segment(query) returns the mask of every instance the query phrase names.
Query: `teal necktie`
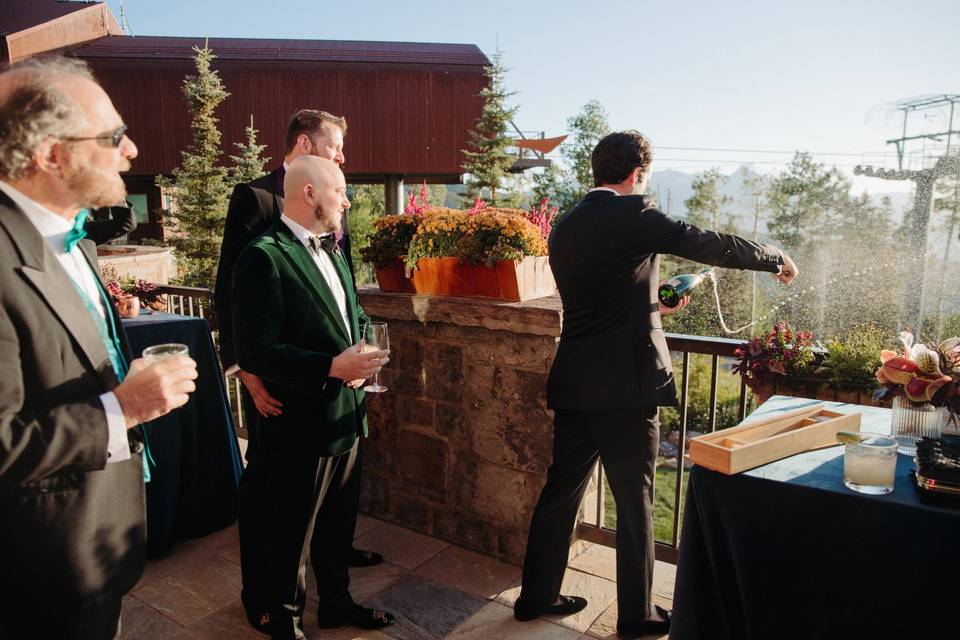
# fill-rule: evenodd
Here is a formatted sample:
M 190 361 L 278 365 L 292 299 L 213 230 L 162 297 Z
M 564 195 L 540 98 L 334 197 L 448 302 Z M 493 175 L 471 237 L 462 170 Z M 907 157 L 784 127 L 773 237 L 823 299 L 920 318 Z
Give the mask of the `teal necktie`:
M 110 300 L 98 279 L 95 279 L 101 299 L 106 308 L 106 321 L 94 303 L 78 283 L 71 278 L 72 282 L 94 323 L 105 348 L 112 366 L 117 376 L 118 380 L 122 382 L 128 371 L 128 366 L 119 340 L 117 328 L 114 316 L 111 310 Z M 151 476 L 150 465 L 156 466 L 149 445 L 146 433 L 141 424 L 140 431 L 144 446 L 144 482 L 150 482 Z
M 88 209 L 83 209 L 75 218 L 73 228 L 67 234 L 65 240 L 65 250 L 69 253 L 87 234 L 83 228 L 89 213 Z

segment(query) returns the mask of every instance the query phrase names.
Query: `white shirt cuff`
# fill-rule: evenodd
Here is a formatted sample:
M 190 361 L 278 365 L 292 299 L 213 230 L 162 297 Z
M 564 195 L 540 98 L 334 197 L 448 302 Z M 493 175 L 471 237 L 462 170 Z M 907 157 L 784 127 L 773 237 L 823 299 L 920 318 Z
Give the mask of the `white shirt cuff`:
M 240 365 L 234 364 L 225 371 L 225 377 L 234 377 L 238 375 L 240 371 Z
M 129 442 L 127 436 L 126 420 L 121 407 L 114 393 L 110 392 L 101 395 L 100 399 L 107 417 L 108 433 L 107 464 L 126 460 L 131 457 Z

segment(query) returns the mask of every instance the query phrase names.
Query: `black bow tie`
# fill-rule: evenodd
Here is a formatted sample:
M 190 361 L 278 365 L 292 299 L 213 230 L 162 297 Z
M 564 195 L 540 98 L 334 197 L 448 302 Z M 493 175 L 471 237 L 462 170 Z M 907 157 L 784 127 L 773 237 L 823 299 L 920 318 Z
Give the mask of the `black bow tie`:
M 317 236 L 312 236 L 309 240 L 311 247 L 318 256 L 320 249 L 328 253 L 332 253 L 337 247 L 337 243 L 335 235 L 331 232 Z

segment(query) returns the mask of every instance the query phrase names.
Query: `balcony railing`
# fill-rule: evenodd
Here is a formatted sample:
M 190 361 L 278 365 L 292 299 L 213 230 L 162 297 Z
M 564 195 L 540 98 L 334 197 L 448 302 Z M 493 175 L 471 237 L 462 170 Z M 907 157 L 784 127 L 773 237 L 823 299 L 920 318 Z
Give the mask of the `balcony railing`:
M 679 541 L 683 500 L 685 491 L 684 454 L 686 448 L 690 411 L 691 355 L 709 357 L 709 395 L 707 400 L 705 430 L 711 432 L 716 431 L 718 419 L 718 392 L 722 358 L 733 358 L 735 349 L 746 342 L 739 340 L 672 334 L 667 334 L 667 343 L 675 359 L 675 367 L 679 373 L 680 402 L 678 420 L 679 437 L 675 483 L 672 488 L 673 519 L 671 534 L 667 540 L 658 539 L 656 543 L 657 560 L 675 563 Z M 216 319 L 212 311 L 212 293 L 211 289 L 162 285 L 159 290 L 167 296 L 167 312 L 206 318 L 212 328 L 215 344 L 218 339 Z M 596 505 L 587 514 L 579 528 L 579 535 L 583 539 L 613 547 L 616 543 L 616 530 L 605 526 L 608 514 L 605 507 L 606 483 L 602 465 L 598 464 L 594 481 L 597 487 Z M 240 395 L 241 384 L 238 378 L 229 376 L 226 380 L 228 400 L 241 436 L 246 437 L 245 423 Z M 746 386 L 741 379 L 737 401 L 736 420 L 741 421 L 746 414 L 748 397 Z
M 732 358 L 737 347 L 746 343 L 742 340 L 693 336 L 677 334 L 667 334 L 667 342 L 672 354 L 680 353 L 679 379 L 680 401 L 678 426 L 679 434 L 676 475 L 672 498 L 673 506 L 672 533 L 669 540 L 656 540 L 656 559 L 676 564 L 680 533 L 681 517 L 684 495 L 684 454 L 686 447 L 690 408 L 691 354 L 702 354 L 710 357 L 710 388 L 707 410 L 706 431 L 713 432 L 717 427 L 717 410 L 718 388 L 721 358 Z M 605 526 L 607 515 L 605 507 L 606 485 L 602 464 L 598 464 L 594 481 L 597 487 L 595 508 L 586 514 L 579 528 L 579 538 L 612 547 L 616 545 L 616 530 Z M 738 422 L 744 418 L 747 408 L 746 384 L 740 380 L 736 417 Z
M 217 319 L 213 311 L 213 291 L 207 288 L 166 285 L 158 285 L 158 291 L 166 296 L 168 313 L 204 318 L 208 321 L 212 332 L 215 347 L 218 347 L 219 336 Z M 232 412 L 239 435 L 245 438 L 247 433 L 241 398 L 241 383 L 238 377 L 225 377 L 228 403 Z

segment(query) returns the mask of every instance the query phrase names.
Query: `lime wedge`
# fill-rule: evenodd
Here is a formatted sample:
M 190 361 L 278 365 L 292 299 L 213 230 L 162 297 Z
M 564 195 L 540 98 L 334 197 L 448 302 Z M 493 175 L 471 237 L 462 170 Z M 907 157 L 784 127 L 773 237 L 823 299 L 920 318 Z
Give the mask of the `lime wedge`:
M 837 441 L 843 444 L 858 444 L 865 438 L 862 434 L 854 432 L 849 432 L 841 431 L 836 434 Z

